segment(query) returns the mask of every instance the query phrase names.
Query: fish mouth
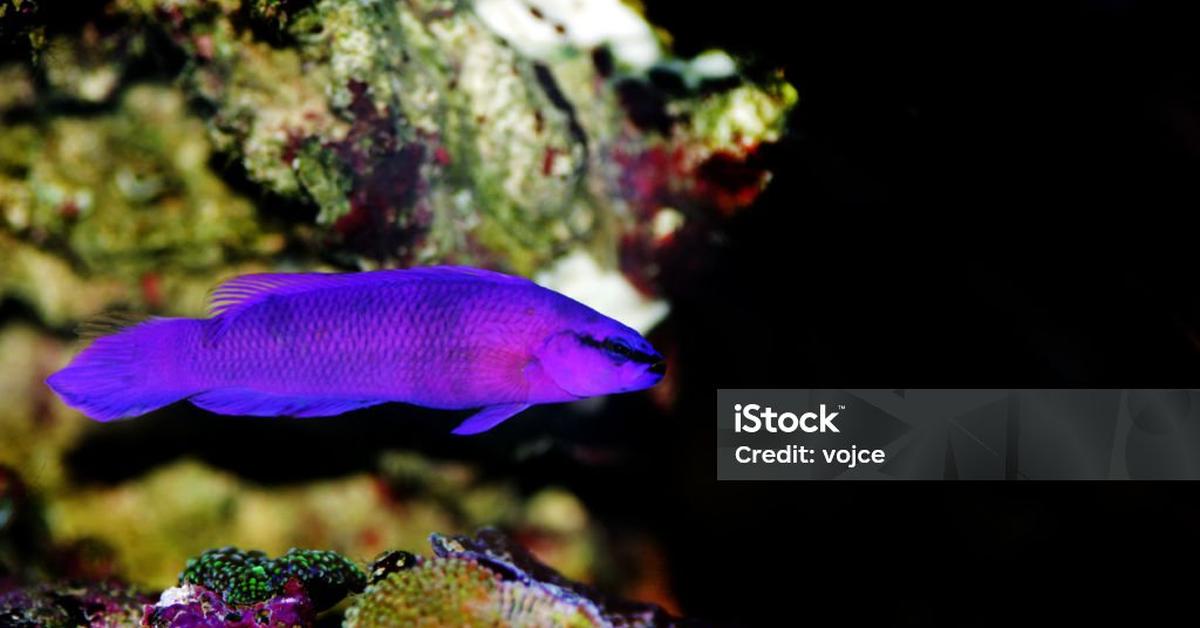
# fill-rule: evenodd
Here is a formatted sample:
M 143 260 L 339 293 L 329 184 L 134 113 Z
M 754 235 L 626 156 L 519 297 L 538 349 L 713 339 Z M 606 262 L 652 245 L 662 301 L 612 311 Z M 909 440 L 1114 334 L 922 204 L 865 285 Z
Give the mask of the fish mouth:
M 665 375 L 667 366 L 665 359 L 659 361 L 654 363 L 647 367 L 647 372 L 661 377 Z

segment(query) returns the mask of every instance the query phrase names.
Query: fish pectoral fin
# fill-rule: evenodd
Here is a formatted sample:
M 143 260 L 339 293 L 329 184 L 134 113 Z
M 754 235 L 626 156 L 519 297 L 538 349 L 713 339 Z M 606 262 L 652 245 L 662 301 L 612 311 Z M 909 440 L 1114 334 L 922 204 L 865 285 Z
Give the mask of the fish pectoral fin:
M 218 414 L 248 416 L 273 416 L 310 417 L 331 416 L 382 403 L 380 400 L 371 400 L 278 395 L 240 388 L 227 388 L 210 390 L 191 397 L 188 401 L 201 408 Z
M 472 435 L 487 431 L 509 418 L 530 407 L 530 403 L 512 403 L 487 406 L 458 425 L 451 433 L 458 435 Z

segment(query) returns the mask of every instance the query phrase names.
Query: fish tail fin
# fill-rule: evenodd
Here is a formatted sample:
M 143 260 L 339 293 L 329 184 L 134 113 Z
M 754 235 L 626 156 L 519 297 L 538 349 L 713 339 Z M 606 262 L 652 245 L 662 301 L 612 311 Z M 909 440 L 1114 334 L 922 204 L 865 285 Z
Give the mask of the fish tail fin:
M 67 404 L 99 422 L 140 415 L 182 399 L 197 391 L 185 389 L 166 375 L 172 369 L 163 369 L 172 358 L 171 349 L 179 346 L 182 328 L 198 322 L 190 319 L 159 318 L 133 323 L 108 335 L 98 337 L 66 367 L 48 377 L 45 383 Z

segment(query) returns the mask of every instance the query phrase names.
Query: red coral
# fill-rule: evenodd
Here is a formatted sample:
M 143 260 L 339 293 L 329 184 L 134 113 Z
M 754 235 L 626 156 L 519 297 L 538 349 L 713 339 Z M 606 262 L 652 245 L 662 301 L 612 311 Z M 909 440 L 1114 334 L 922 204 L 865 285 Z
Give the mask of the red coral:
M 351 128 L 344 139 L 325 144 L 325 148 L 333 151 L 353 177 L 352 191 L 349 198 L 350 212 L 335 223 L 334 228 L 352 247 L 381 261 L 405 257 L 405 253 L 422 234 L 430 219 L 428 212 L 420 211 L 415 202 L 427 185 L 421 177 L 421 166 L 426 162 L 427 152 L 425 144 L 415 142 L 405 144 L 397 134 L 397 114 L 390 109 L 380 111 L 370 97 L 368 84 L 352 80 L 348 86 L 353 98 L 348 109 L 354 116 Z M 434 158 L 440 160 L 435 150 Z
M 716 152 L 698 166 L 696 170 L 696 191 L 698 196 L 706 198 L 722 213 L 728 215 L 753 203 L 761 192 L 768 176 L 768 172 L 757 157 L 756 147 L 751 149 L 743 156 L 727 151 Z
M 757 200 L 769 173 L 755 146 L 739 152 L 725 150 L 709 153 L 707 147 L 677 140 L 634 152 L 614 151 L 613 157 L 621 167 L 620 187 L 629 203 L 636 222 L 622 235 L 620 246 L 620 263 L 622 270 L 638 290 L 649 295 L 659 294 L 662 286 L 669 285 L 678 290 L 687 289 L 691 277 L 703 277 L 710 256 L 695 254 L 697 250 L 712 246 L 712 233 L 719 228 L 720 221 Z M 686 221 L 678 230 L 666 235 L 654 233 L 655 217 L 666 206 L 684 215 Z
M 212 36 L 208 34 L 202 34 L 195 38 L 194 43 L 197 56 L 206 61 L 212 60 L 214 53 L 214 44 Z
M 156 273 L 150 272 L 141 276 L 140 281 L 140 286 L 143 299 L 151 309 L 161 309 L 164 304 L 164 297 L 161 284 L 161 277 Z

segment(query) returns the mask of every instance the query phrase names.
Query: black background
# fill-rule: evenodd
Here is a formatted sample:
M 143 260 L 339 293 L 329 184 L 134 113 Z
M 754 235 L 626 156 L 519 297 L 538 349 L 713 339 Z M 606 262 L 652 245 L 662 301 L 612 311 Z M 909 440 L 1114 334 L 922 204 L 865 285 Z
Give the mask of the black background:
M 1200 379 L 1200 299 L 1193 215 L 1200 206 L 1200 54 L 1195 11 L 1128 2 L 885 4 L 648 1 L 649 18 L 673 34 L 678 52 L 690 54 L 714 45 L 747 57 L 760 72 L 781 67 L 800 93 L 790 137 L 766 155 L 777 175 L 759 204 L 734 218 L 723 247 L 697 252 L 711 262 L 696 280 L 670 287 L 674 313 L 651 340 L 677 349 L 678 406 L 660 413 L 645 396 L 614 397 L 600 416 L 561 424 L 553 407 L 538 408 L 478 439 L 450 439 L 445 414 L 412 410 L 413 420 L 396 421 L 394 408 L 361 411 L 334 421 L 274 421 L 215 417 L 183 405 L 95 432 L 72 456 L 72 470 L 84 481 L 113 482 L 180 455 L 194 455 L 262 482 L 282 483 L 372 467 L 375 452 L 397 446 L 483 461 L 495 474 L 515 474 L 526 488 L 559 483 L 578 493 L 611 531 L 648 529 L 666 550 L 673 591 L 688 614 L 710 622 L 740 625 L 988 625 L 1050 621 L 1043 601 L 1067 613 L 1107 614 L 1118 606 L 1142 615 L 1184 601 L 1162 583 L 1194 581 L 1200 513 L 1195 483 L 716 483 L 714 393 L 717 387 L 1195 386 Z M 586 467 L 565 452 L 579 444 L 620 452 L 616 464 Z M 510 451 L 547 431 L 564 447 L 515 463 Z
M 1038 624 L 1050 620 L 1048 608 L 1074 616 L 1132 610 L 1143 621 L 1176 604 L 1171 566 L 1195 564 L 1199 513 L 1195 483 L 1096 483 L 716 484 L 711 478 L 711 387 L 908 386 L 1195 386 L 1200 370 L 1196 330 L 1200 308 L 1194 216 L 1200 200 L 1200 77 L 1195 5 L 1185 8 L 1116 1 L 1078 3 L 649 3 L 650 17 L 673 33 L 682 52 L 717 44 L 783 68 L 800 93 L 793 138 L 778 152 L 778 176 L 758 207 L 742 216 L 713 289 L 677 306 L 673 322 L 686 350 L 687 394 L 673 436 L 697 454 L 674 462 L 686 492 L 676 497 L 683 519 L 666 518 L 679 595 L 688 609 L 726 621 L 762 624 L 930 625 Z

